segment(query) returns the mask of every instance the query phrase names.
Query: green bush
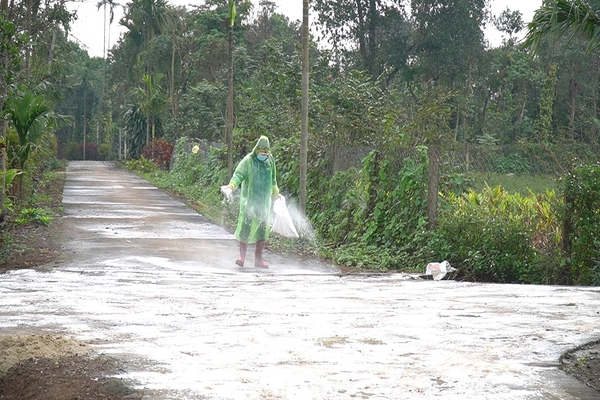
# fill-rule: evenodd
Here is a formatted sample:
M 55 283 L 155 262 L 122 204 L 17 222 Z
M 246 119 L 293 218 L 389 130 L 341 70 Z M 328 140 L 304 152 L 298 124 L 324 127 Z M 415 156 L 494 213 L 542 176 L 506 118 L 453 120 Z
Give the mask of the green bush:
M 600 240 L 598 236 L 598 226 L 600 226 L 600 165 L 591 165 L 576 168 L 564 178 L 563 188 L 566 201 L 565 212 L 566 224 L 571 227 L 565 234 L 566 249 L 565 260 L 570 268 L 572 283 L 580 285 L 600 285 Z
M 549 271 L 547 264 L 561 237 L 557 233 L 559 221 L 551 210 L 556 198 L 553 191 L 542 195 L 531 194 L 525 197 L 518 194 L 509 194 L 499 186 L 495 188 L 489 187 L 480 193 L 471 191 L 461 196 L 451 194 L 446 197 L 440 214 L 439 227 L 436 233 L 435 252 L 440 260 L 445 258 L 453 266 L 459 269 L 457 277 L 468 280 L 489 282 L 516 283 L 549 283 L 555 279 L 547 276 Z
M 182 138 L 177 141 L 174 151 L 173 163 L 170 176 L 178 185 L 184 186 L 195 185 L 199 188 L 205 189 L 211 186 L 217 193 L 220 186 L 226 184 L 227 174 L 226 166 L 224 161 L 226 158 L 226 149 L 220 149 L 213 147 L 208 147 L 206 143 L 190 142 L 188 138 Z M 191 150 L 195 146 L 202 148 L 209 148 L 205 151 L 199 151 L 195 153 Z
M 508 174 L 506 173 L 523 174 L 529 174 L 531 171 L 531 167 L 527 158 L 525 158 L 515 153 L 506 155 L 502 155 L 497 158 L 494 163 L 494 172 L 499 173 Z
M 430 234 L 426 231 L 427 161 L 423 151 L 420 159 L 405 158 L 399 165 L 400 171 L 396 170 L 396 162 L 373 151 L 363 161 L 363 169 L 353 169 L 335 174 L 328 186 L 322 185 L 321 208 L 311 214 L 323 247 L 322 251 L 337 262 L 345 265 L 378 270 L 416 270 L 430 254 L 428 243 Z
M 29 207 L 21 210 L 15 221 L 16 224 L 38 223 L 47 226 L 51 223 L 51 218 L 45 210 L 38 208 Z
M 99 153 L 99 158 L 102 160 L 113 160 L 117 157 L 116 156 L 115 152 L 112 151 L 112 147 L 110 143 L 105 142 L 100 144 L 98 149 Z
M 192 206 L 214 222 L 232 224 L 231 220 L 238 216 L 234 209 L 235 205 L 225 207 L 221 203 L 223 199 L 219 189 L 222 185 L 226 184 L 227 171 L 224 162 L 226 155 L 226 151 L 218 148 L 213 148 L 195 153 L 191 151 L 194 146 L 200 144 L 196 142 L 190 142 L 188 138 L 180 138 L 175 145 L 173 160 L 173 165 L 170 172 L 160 169 L 153 163 L 154 168 L 144 171 L 136 170 L 157 186 L 170 192 L 174 192 L 186 198 Z M 147 159 L 144 163 L 151 163 Z M 202 147 L 206 148 L 204 143 Z M 132 163 L 128 162 L 128 166 Z
M 69 142 L 66 148 L 65 155 L 68 160 L 81 160 L 82 158 L 82 154 L 79 148 L 79 144 L 76 142 Z
M 147 145 L 142 148 L 142 156 L 153 161 L 158 167 L 164 169 L 168 170 L 170 166 L 173 150 L 173 145 L 163 138 L 155 138 Z
M 137 159 L 128 160 L 125 165 L 127 168 L 135 172 L 142 173 L 151 173 L 157 170 L 158 166 L 154 162 L 143 157 L 141 157 Z

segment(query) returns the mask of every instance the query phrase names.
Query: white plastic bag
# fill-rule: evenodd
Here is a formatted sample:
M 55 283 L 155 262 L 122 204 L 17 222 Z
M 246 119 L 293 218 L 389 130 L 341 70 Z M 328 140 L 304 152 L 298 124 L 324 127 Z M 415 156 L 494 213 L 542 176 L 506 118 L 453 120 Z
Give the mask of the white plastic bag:
M 229 186 L 225 185 L 226 186 L 221 186 L 221 191 L 224 197 L 224 201 L 229 202 L 231 202 L 233 199 L 233 192 L 231 188 Z
M 441 280 L 445 277 L 448 272 L 453 272 L 457 270 L 449 265 L 448 261 L 444 261 L 440 263 L 435 262 L 427 264 L 426 271 L 426 275 L 432 275 L 434 280 Z
M 273 205 L 273 209 L 275 213 L 275 217 L 271 228 L 272 232 L 274 232 L 282 236 L 287 237 L 294 238 L 298 238 L 299 236 L 295 227 L 293 221 L 289 212 L 286 205 L 285 197 L 281 195 L 275 200 Z

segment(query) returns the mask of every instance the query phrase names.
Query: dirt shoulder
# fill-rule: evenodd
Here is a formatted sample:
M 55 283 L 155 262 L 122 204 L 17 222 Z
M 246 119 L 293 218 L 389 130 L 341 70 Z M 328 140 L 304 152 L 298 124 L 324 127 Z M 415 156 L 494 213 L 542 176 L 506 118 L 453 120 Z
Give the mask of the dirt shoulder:
M 587 385 L 599 391 L 600 391 L 600 339 L 567 352 L 561 357 L 560 361 L 561 369 Z
M 49 335 L 38 332 L 16 332 L 0 336 L 0 400 L 28 400 L 39 399 L 42 393 L 45 400 L 79 399 L 94 400 L 139 399 L 143 398 L 143 393 L 133 390 L 123 381 L 113 377 L 123 369 L 123 364 L 111 357 L 95 354 L 87 344 L 62 336 Z M 43 193 L 44 204 L 37 205 L 51 209 L 55 216 L 49 226 L 34 224 L 8 226 L 11 242 L 2 244 L 10 246 L 10 250 L 0 264 L 0 275 L 10 269 L 34 268 L 40 266 L 51 266 L 61 254 L 62 204 L 62 195 L 65 177 L 63 172 L 53 182 L 39 189 Z M 577 348 L 561 356 L 561 369 L 600 392 L 600 341 Z
M 40 200 L 36 206 L 50 211 L 52 218 L 51 223 L 47 226 L 38 223 L 18 224 L 9 221 L 1 237 L 3 241 L 1 246 L 0 273 L 10 269 L 34 268 L 54 261 L 60 256 L 62 249 L 60 235 L 62 224 L 62 197 L 65 179 L 65 171 L 54 174 L 50 182 L 45 182 L 36 188 L 37 196 Z

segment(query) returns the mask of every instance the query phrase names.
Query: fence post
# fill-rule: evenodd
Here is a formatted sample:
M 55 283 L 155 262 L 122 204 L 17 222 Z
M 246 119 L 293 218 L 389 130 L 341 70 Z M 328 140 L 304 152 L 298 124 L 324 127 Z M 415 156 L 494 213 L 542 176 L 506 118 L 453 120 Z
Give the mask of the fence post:
M 560 246 L 563 257 L 569 261 L 562 267 L 561 278 L 565 280 L 563 284 L 571 284 L 572 282 L 571 260 L 572 246 L 572 238 L 573 226 L 572 222 L 573 216 L 573 198 L 567 187 L 564 197 L 565 210 L 562 223 L 562 233 Z

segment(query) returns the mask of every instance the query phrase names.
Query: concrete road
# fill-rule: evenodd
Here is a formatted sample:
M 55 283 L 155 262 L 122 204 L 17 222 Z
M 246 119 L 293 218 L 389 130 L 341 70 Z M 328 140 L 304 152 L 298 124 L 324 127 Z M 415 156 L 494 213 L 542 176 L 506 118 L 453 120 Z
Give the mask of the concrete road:
M 237 247 L 233 236 L 138 177 L 105 162 L 71 162 L 68 168 L 64 195 L 65 217 L 65 250 L 58 264 L 40 271 L 20 270 L 0 275 L 0 330 L 6 332 L 24 329 L 66 334 L 93 344 L 95 350 L 127 360 L 129 368 L 121 377 L 134 381 L 137 389 L 144 389 L 145 399 L 514 399 L 599 399 L 600 394 L 558 370 L 558 359 L 563 351 L 600 337 L 600 289 L 548 286 L 502 285 L 426 281 L 402 274 L 379 276 L 341 276 L 334 266 L 288 259 L 267 253 L 270 270 L 235 267 Z

